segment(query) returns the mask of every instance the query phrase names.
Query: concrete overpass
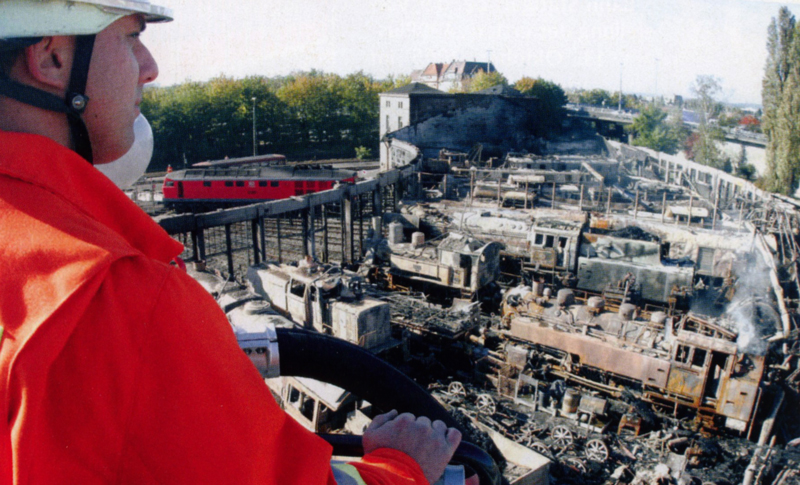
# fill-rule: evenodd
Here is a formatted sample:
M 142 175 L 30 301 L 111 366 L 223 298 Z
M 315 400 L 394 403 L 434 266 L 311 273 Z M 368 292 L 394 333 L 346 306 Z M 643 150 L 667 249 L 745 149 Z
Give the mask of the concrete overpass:
M 601 135 L 624 141 L 628 138 L 624 134 L 624 126 L 632 124 L 638 112 L 597 107 L 592 106 L 568 104 L 566 108 L 568 117 L 579 120 L 583 120 L 592 124 Z M 731 142 L 749 146 L 766 147 L 767 139 L 765 135 L 737 129 L 722 129 L 725 133 L 725 140 Z M 697 128 L 697 123 L 685 122 L 685 126 L 693 130 Z

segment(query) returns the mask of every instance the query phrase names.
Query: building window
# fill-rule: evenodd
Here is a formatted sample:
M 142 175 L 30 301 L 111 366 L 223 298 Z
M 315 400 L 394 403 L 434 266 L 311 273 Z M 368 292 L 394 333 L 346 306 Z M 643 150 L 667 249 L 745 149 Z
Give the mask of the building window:
M 402 102 L 398 102 L 398 108 L 403 108 L 403 102 L 401 101 Z
M 387 100 L 386 103 L 386 107 L 391 107 L 391 103 L 390 100 Z
M 401 129 L 403 126 L 402 117 L 398 117 L 398 129 Z
M 386 115 L 386 130 L 387 132 L 390 131 L 390 126 L 389 115 Z

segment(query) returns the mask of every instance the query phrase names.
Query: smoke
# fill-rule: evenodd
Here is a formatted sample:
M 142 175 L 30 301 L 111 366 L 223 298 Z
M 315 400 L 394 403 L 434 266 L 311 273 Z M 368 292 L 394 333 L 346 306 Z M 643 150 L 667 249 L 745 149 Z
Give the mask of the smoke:
M 772 289 L 768 268 L 761 259 L 756 251 L 746 253 L 732 266 L 737 279 L 735 290 L 735 295 L 725 312 L 725 317 L 733 323 L 733 329 L 738 333 L 737 344 L 740 352 L 753 355 L 764 355 L 767 350 L 767 342 L 763 339 L 773 335 L 780 324 L 780 316 L 773 306 L 771 295 Z

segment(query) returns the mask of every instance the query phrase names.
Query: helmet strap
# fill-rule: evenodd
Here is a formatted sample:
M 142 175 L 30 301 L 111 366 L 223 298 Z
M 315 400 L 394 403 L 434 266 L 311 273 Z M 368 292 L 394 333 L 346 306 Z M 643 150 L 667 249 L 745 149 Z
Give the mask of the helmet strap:
M 73 63 L 70 75 L 70 81 L 67 91 L 65 100 L 69 109 L 68 119 L 75 151 L 91 163 L 93 163 L 93 154 L 88 131 L 81 116 L 89 100 L 85 93 L 90 63 L 96 35 L 77 35 Z
M 61 98 L 45 91 L 17 82 L 4 75 L 0 71 L 0 95 L 5 96 L 35 107 L 47 110 L 66 114 L 75 151 L 91 163 L 93 162 L 92 150 L 87 129 L 81 116 L 89 100 L 85 93 L 89 67 L 93 50 L 95 35 L 76 36 L 76 44 L 72 68 L 70 74 L 70 81 L 65 98 Z

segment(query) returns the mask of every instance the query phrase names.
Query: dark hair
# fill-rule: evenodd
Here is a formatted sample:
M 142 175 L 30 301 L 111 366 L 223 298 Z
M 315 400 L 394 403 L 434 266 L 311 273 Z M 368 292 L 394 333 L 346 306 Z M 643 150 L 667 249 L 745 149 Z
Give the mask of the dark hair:
M 25 48 L 17 48 L 10 50 L 0 50 L 0 76 L 8 76 L 13 65 L 22 53 Z
M 10 73 L 10 69 L 22 53 L 26 47 L 34 44 L 40 41 L 43 37 L 26 37 L 24 38 L 18 38 L 4 39 L 0 38 L 0 75 L 6 76 Z

